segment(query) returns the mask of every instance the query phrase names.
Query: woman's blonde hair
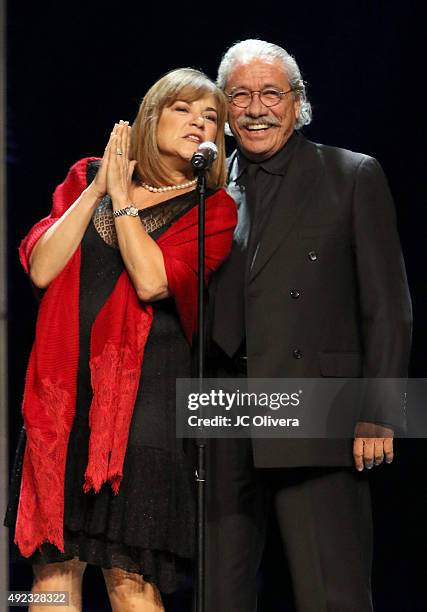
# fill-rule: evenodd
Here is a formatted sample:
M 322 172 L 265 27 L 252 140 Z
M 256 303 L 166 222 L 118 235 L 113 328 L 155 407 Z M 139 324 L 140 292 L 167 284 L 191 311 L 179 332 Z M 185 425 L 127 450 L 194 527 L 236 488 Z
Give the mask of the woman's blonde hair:
M 169 107 L 178 99 L 190 103 L 208 95 L 212 95 L 216 101 L 217 109 L 217 132 L 215 143 L 218 149 L 218 156 L 207 174 L 207 183 L 210 188 L 222 187 L 225 183 L 226 174 L 225 159 L 224 125 L 227 117 L 227 100 L 223 93 L 204 73 L 192 68 L 180 68 L 169 72 L 161 78 L 151 87 L 142 100 L 137 116 L 132 126 L 131 137 L 131 159 L 137 159 L 136 173 L 140 179 L 154 186 L 162 186 L 170 180 L 167 170 L 161 162 L 157 141 L 157 128 L 159 119 L 164 108 Z

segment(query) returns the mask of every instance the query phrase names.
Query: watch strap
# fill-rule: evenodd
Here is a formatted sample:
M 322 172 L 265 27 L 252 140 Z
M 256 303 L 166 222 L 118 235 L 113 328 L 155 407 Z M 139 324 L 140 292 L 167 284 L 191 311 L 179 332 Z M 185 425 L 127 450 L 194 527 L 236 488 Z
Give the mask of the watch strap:
M 138 212 L 134 214 L 130 212 L 132 209 L 137 211 L 138 210 L 133 204 L 129 204 L 127 207 L 119 209 L 120 210 L 113 211 L 113 217 L 118 218 L 116 217 L 125 216 L 138 216 Z

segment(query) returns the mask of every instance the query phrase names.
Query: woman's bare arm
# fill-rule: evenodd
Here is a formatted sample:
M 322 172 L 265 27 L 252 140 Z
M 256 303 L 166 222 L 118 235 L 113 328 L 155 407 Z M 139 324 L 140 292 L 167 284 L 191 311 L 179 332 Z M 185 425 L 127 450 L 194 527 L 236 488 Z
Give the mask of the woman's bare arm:
M 99 168 L 95 178 L 70 207 L 43 235 L 37 242 L 32 251 L 29 262 L 31 280 L 37 287 L 45 289 L 64 268 L 80 244 L 86 229 L 97 206 L 107 190 L 106 183 L 109 145 L 117 127 L 116 123 L 112 131 Z
M 29 272 L 32 282 L 39 288 L 46 288 L 64 268 L 78 247 L 95 209 L 102 197 L 96 192 L 96 188 L 92 182 L 65 213 L 42 235 L 33 248 L 29 262 Z

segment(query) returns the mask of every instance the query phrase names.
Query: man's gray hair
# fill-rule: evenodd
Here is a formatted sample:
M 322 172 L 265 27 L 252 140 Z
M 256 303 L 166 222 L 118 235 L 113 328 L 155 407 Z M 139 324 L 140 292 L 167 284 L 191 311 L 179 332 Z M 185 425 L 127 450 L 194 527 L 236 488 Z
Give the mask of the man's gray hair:
M 286 50 L 279 46 L 262 40 L 254 39 L 248 39 L 234 44 L 225 52 L 218 69 L 217 84 L 224 91 L 229 77 L 236 65 L 249 62 L 257 59 L 270 61 L 275 60 L 282 62 L 286 74 L 291 88 L 300 101 L 300 114 L 295 126 L 296 130 L 308 124 L 312 121 L 312 112 L 311 105 L 306 96 L 306 88 L 298 66 L 295 60 Z

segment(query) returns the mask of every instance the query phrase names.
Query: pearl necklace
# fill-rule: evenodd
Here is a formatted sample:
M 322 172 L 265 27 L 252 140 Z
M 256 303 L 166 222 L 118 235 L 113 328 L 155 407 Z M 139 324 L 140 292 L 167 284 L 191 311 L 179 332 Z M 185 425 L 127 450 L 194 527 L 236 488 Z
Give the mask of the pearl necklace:
M 188 188 L 193 186 L 197 183 L 197 178 L 182 184 L 160 187 L 155 187 L 144 182 L 141 182 L 141 186 L 147 190 L 151 192 L 156 193 L 165 192 L 175 190 L 180 190 Z

